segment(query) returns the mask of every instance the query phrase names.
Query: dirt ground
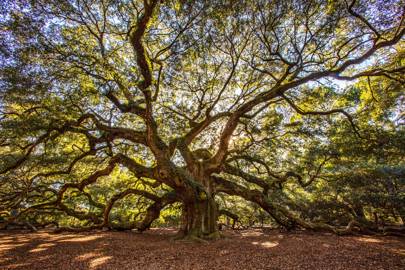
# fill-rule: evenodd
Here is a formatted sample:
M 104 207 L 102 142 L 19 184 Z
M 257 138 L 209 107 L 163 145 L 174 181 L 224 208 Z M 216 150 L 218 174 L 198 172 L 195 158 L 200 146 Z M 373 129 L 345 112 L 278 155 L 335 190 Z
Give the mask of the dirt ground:
M 259 229 L 240 231 L 226 231 L 227 238 L 207 243 L 195 243 L 176 241 L 171 240 L 175 230 L 163 229 L 155 229 L 142 234 L 132 232 L 114 232 L 68 233 L 54 234 L 44 231 L 36 233 L 12 232 L 0 232 L 0 269 L 25 269 L 29 270 L 40 269 L 116 269 L 120 270 L 129 269 L 311 269 L 391 269 L 405 269 L 405 239 L 394 237 L 353 236 L 339 237 L 335 235 L 303 232 L 283 233 L 276 231 L 264 232 Z

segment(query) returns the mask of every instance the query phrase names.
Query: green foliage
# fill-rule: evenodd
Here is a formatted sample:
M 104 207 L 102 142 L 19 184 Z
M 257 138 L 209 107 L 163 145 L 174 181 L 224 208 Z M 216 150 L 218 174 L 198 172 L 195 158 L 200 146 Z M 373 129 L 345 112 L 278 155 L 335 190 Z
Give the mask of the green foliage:
M 13 211 L 20 214 L 19 219 L 41 223 L 56 222 L 61 226 L 84 227 L 134 228 L 143 222 L 157 226 L 180 225 L 187 205 L 196 201 L 217 202 L 218 208 L 228 210 L 239 216 L 238 223 L 243 226 L 264 223 L 307 226 L 294 217 L 340 226 L 355 220 L 361 223 L 404 223 L 405 189 L 404 70 L 403 9 L 400 1 L 353 1 L 352 6 L 345 1 L 104 1 L 36 0 L 32 1 L 5 1 L 0 13 L 0 220 L 11 220 Z M 220 184 L 215 177 L 221 177 L 235 186 Z M 235 169 L 226 170 L 228 164 Z

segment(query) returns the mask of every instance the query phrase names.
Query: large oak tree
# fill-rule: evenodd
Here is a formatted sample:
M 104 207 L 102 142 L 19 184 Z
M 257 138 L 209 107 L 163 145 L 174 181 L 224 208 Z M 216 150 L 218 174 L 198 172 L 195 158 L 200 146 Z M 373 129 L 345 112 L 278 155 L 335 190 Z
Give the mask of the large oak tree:
M 344 231 L 326 220 L 315 220 L 304 206 L 291 201 L 291 186 L 301 190 L 331 179 L 350 177 L 350 172 L 335 167 L 363 162 L 349 153 L 356 146 L 372 145 L 377 149 L 385 136 L 375 137 L 369 126 L 390 130 L 386 124 L 401 114 L 399 102 L 404 81 L 404 6 L 402 1 L 321 1 L 229 1 L 87 0 L 3 1 L 1 25 L 0 140 L 1 209 L 7 225 L 25 216 L 68 215 L 83 221 L 86 229 L 111 227 L 111 212 L 120 200 L 133 195 L 144 210 L 137 221 L 126 227 L 147 230 L 165 206 L 181 203 L 181 235 L 193 238 L 218 238 L 218 218 L 221 213 L 232 215 L 230 209 L 219 209 L 220 199 L 226 200 L 227 195 L 236 196 L 260 206 L 279 226 Z M 373 120 L 370 111 L 374 100 L 385 97 L 387 101 L 383 110 L 389 111 L 384 123 Z M 403 162 L 400 135 L 386 160 L 386 164 Z M 107 191 L 108 200 L 100 201 L 98 183 L 113 180 L 122 183 Z M 347 229 L 359 224 L 365 218 L 346 203 L 344 207 L 356 217 Z M 401 123 L 393 126 L 394 134 L 403 131 Z M 71 202 L 78 197 L 82 198 L 79 206 Z M 364 90 L 376 92 L 371 99 Z

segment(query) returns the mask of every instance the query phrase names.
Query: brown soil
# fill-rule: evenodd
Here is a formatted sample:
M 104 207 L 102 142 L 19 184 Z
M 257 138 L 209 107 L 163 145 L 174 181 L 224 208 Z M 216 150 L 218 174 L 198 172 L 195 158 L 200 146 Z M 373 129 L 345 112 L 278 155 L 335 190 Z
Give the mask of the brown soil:
M 0 232 L 0 269 L 26 269 L 30 270 L 39 269 L 150 269 L 331 269 L 391 269 L 405 269 L 405 239 L 394 237 L 382 237 L 360 236 L 340 237 L 330 234 L 310 233 L 306 232 L 282 233 L 275 231 L 264 233 L 259 229 L 234 232 L 230 231 L 226 232 L 227 238 L 207 243 L 195 243 L 176 241 L 171 240 L 175 231 L 166 229 L 155 229 L 142 234 L 131 232 L 109 232 L 71 233 L 53 234 L 45 231 L 37 233 L 11 232 Z

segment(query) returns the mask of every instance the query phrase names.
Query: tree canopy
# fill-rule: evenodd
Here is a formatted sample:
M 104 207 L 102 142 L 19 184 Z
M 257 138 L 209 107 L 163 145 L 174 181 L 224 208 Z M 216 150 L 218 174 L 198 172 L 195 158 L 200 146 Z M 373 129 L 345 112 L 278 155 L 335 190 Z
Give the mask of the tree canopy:
M 261 221 L 289 229 L 298 227 L 339 233 L 379 231 L 384 224 L 402 224 L 405 220 L 405 201 L 404 58 L 405 6 L 402 0 L 349 1 L 297 0 L 285 1 L 113 0 L 18 0 L 2 2 L 0 21 L 0 218 L 2 228 L 17 222 L 29 222 L 35 226 L 52 223 L 70 230 L 111 228 L 146 230 L 153 224 L 179 224 L 181 236 L 195 238 L 218 238 L 218 226 L 227 216 L 245 225 Z

